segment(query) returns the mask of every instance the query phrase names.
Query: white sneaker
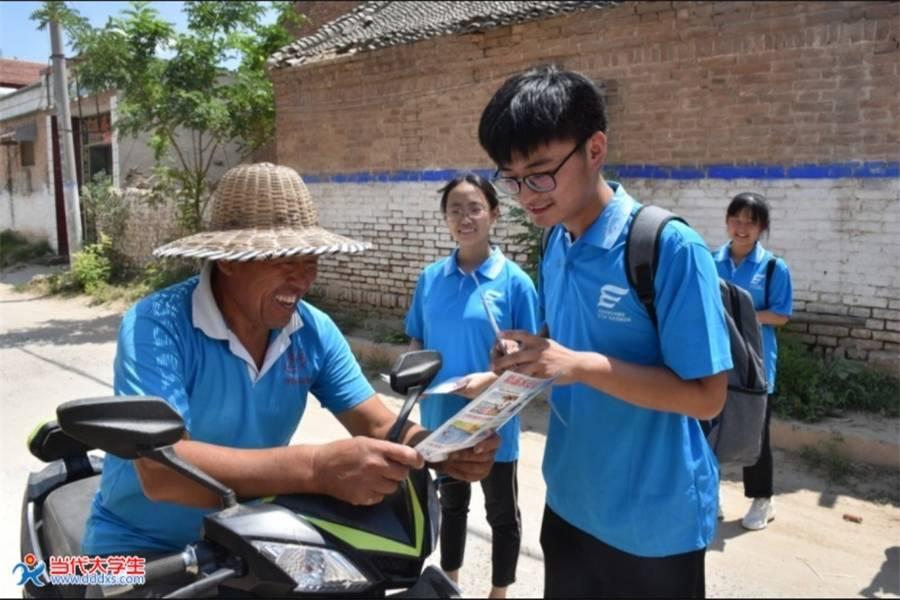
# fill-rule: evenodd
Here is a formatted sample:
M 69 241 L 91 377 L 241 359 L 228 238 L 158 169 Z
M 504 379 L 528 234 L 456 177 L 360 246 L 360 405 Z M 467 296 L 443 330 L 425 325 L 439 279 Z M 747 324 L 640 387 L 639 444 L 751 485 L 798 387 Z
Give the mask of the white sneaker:
M 745 529 L 752 530 L 761 530 L 766 528 L 769 521 L 772 521 L 775 517 L 776 513 L 773 499 L 769 498 L 757 498 L 753 500 L 750 508 L 745 516 L 742 520 L 742 525 Z
M 718 506 L 718 510 L 717 517 L 719 521 L 723 521 L 725 518 L 721 497 L 719 499 Z

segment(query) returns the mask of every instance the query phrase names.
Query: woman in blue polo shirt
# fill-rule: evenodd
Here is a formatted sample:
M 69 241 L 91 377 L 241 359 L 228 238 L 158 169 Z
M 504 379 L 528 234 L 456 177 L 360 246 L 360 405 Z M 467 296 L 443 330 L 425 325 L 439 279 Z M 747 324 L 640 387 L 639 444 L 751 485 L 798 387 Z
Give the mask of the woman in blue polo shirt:
M 450 234 L 459 246 L 449 255 L 427 266 L 420 275 L 406 320 L 406 333 L 412 338 L 411 349 L 425 348 L 441 351 L 444 365 L 435 382 L 465 376 L 465 384 L 453 394 L 426 395 L 421 405 L 422 424 L 433 431 L 462 408 L 467 401 L 497 377 L 489 369 L 491 349 L 496 339 L 485 308 L 484 296 L 500 329 L 537 330 L 538 301 L 535 287 L 527 274 L 490 243 L 490 230 L 499 217 L 499 204 L 494 186 L 478 175 L 468 174 L 454 178 L 441 189 L 440 207 Z M 514 582 L 521 537 L 521 521 L 517 501 L 517 468 L 520 423 L 517 415 L 500 429 L 501 443 L 492 472 L 482 481 L 488 522 L 492 529 L 492 586 L 490 597 L 504 598 L 507 586 Z M 465 482 L 449 479 L 441 483 L 440 494 L 442 508 L 441 553 L 442 568 L 456 581 L 463 561 L 471 486 Z
M 785 262 L 766 250 L 759 241 L 762 234 L 768 232 L 770 223 L 768 206 L 763 195 L 745 191 L 733 198 L 726 211 L 726 226 L 730 242 L 722 246 L 716 253 L 716 264 L 720 276 L 750 292 L 762 328 L 764 360 L 769 396 L 761 454 L 757 464 L 743 469 L 744 495 L 754 501 L 742 521 L 743 528 L 753 530 L 764 529 L 775 516 L 773 496 L 773 467 L 769 436 L 769 425 L 775 389 L 777 346 L 774 327 L 786 325 L 792 312 L 792 285 L 790 272 Z

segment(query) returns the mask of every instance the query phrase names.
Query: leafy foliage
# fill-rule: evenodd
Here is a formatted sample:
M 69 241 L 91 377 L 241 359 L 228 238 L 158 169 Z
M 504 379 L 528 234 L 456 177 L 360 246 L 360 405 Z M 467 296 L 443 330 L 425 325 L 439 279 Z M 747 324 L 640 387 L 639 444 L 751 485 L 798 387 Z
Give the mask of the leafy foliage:
M 778 415 L 805 421 L 815 421 L 830 416 L 839 416 L 843 411 L 858 410 L 893 417 L 900 415 L 900 380 L 897 376 L 875 370 L 864 365 L 836 358 L 825 358 L 811 352 L 800 342 L 787 335 L 779 336 L 779 351 L 777 371 L 777 387 L 779 392 L 773 408 Z
M 101 232 L 99 241 L 85 246 L 82 251 L 76 253 L 72 260 L 72 272 L 79 287 L 90 295 L 99 291 L 109 283 L 113 270 L 112 261 L 110 257 L 112 250 L 112 239 Z
M 508 213 L 508 220 L 518 226 L 518 230 L 509 236 L 509 241 L 526 253 L 526 261 L 524 265 L 520 265 L 536 284 L 538 277 L 538 268 L 540 260 L 540 247 L 543 230 L 533 224 L 524 209 L 513 200 L 507 202 Z
M 182 34 L 160 17 L 149 1 L 131 2 L 128 8 L 99 28 L 91 28 L 85 19 L 63 2 L 49 1 L 31 16 L 43 26 L 52 18 L 58 18 L 67 31 L 78 57 L 74 66 L 80 85 L 95 92 L 116 89 L 123 95 L 115 128 L 128 136 L 148 132 L 157 163 L 157 175 L 177 183 L 180 224 L 190 231 L 198 230 L 211 191 L 207 179 L 217 149 L 225 143 L 236 143 L 245 157 L 272 136 L 274 129 L 274 105 L 272 84 L 265 74 L 265 62 L 271 53 L 292 41 L 289 28 L 301 20 L 291 1 L 260 3 L 249 1 L 212 2 L 190 1 L 185 3 L 188 31 Z M 270 8 L 278 14 L 275 23 L 264 25 L 261 19 Z M 239 65 L 234 73 L 225 71 L 220 65 L 235 59 Z
M 113 183 L 112 178 L 103 171 L 94 175 L 92 181 L 82 187 L 81 194 L 81 199 L 85 223 L 85 242 L 94 243 L 99 241 L 101 232 L 111 237 L 114 247 L 124 235 L 128 216 L 128 208 L 119 189 Z

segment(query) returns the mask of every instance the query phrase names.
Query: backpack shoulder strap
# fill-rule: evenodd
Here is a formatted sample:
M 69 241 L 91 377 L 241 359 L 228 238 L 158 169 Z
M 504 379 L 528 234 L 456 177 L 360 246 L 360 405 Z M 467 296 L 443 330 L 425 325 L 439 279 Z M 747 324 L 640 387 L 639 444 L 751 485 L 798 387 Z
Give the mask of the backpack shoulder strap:
M 629 283 L 635 290 L 639 299 L 647 311 L 653 324 L 657 326 L 657 317 L 654 305 L 655 292 L 654 280 L 659 254 L 659 240 L 666 224 L 672 220 L 685 221 L 671 212 L 658 206 L 644 205 L 636 212 L 626 241 L 625 254 L 626 273 Z
M 770 281 L 771 281 L 777 262 L 777 257 L 773 255 L 768 262 L 766 269 L 764 292 L 765 309 L 768 309 L 770 305 L 769 296 Z

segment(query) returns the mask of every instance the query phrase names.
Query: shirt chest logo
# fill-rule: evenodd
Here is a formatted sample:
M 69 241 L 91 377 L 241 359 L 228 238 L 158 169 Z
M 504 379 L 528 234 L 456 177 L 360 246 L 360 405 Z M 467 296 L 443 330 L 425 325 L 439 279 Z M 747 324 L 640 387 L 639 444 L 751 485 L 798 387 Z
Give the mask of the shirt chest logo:
M 608 284 L 601 287 L 600 294 L 597 305 L 599 309 L 614 309 L 618 303 L 622 298 L 628 292 L 628 288 L 623 288 L 612 284 Z
M 766 277 L 764 273 L 758 273 L 753 276 L 749 285 L 754 288 L 761 289 L 763 286 Z
M 607 284 L 601 287 L 597 305 L 597 316 L 601 319 L 619 322 L 630 322 L 631 318 L 627 315 L 625 311 L 617 308 L 623 297 L 628 293 L 628 289 L 611 284 Z
M 499 302 L 502 298 L 502 292 L 495 290 L 485 290 L 483 293 L 484 298 L 490 303 Z
M 310 385 L 312 381 L 308 371 L 308 361 L 302 348 L 296 348 L 293 346 L 287 351 L 284 367 L 285 384 L 302 385 Z

